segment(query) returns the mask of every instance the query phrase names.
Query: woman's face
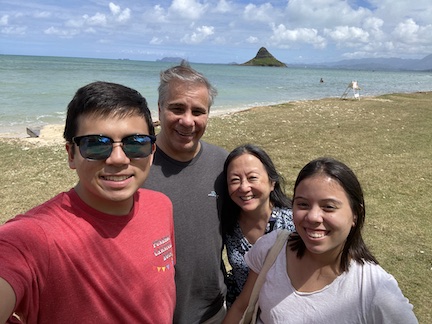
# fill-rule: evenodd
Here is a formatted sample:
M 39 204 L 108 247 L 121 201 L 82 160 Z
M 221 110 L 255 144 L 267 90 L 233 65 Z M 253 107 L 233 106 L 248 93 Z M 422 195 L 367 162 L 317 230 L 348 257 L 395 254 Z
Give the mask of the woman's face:
M 325 174 L 318 174 L 301 181 L 295 190 L 293 202 L 293 218 L 297 231 L 305 244 L 308 251 L 313 254 L 322 254 L 339 255 L 343 247 L 352 227 L 355 226 L 355 218 L 347 194 L 338 182 Z
M 228 166 L 227 171 L 227 175 L 228 191 L 232 200 L 245 212 L 252 212 L 260 210 L 268 210 L 270 207 L 270 194 L 274 187 L 274 182 L 270 181 L 267 171 L 261 161 L 253 155 L 246 153 L 233 159 Z

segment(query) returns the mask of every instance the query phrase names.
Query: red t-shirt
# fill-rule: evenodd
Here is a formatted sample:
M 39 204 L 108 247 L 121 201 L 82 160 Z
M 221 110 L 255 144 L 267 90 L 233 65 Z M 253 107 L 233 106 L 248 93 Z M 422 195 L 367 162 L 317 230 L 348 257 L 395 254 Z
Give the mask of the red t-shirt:
M 73 190 L 59 195 L 22 215 L 16 217 L 0 227 L 0 277 L 4 278 L 14 289 L 17 300 L 15 311 L 26 323 L 106 323 L 110 322 L 135 323 L 172 323 L 175 301 L 174 267 L 175 261 L 174 234 L 171 201 L 164 195 L 158 192 L 141 189 L 134 195 L 134 207 L 127 216 L 115 216 L 102 213 L 86 205 Z

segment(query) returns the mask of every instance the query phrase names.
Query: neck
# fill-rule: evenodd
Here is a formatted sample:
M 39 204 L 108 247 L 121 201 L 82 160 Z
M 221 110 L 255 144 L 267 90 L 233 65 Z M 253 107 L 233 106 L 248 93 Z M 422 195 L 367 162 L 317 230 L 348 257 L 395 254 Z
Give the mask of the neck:
M 167 145 L 164 139 L 160 138 L 160 134 L 157 138 L 156 143 L 159 149 L 160 149 L 167 155 L 173 159 L 180 162 L 187 162 L 192 160 L 198 153 L 199 152 L 201 147 L 201 143 L 199 141 L 197 146 L 191 149 L 178 150 L 174 150 L 171 146 Z

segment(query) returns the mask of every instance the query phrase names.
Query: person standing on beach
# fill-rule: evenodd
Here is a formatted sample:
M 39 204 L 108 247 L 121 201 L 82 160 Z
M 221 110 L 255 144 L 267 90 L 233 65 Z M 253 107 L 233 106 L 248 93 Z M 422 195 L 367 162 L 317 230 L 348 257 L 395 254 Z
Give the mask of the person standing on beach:
M 221 323 L 226 311 L 225 300 L 226 288 L 224 281 L 224 265 L 222 259 L 223 244 L 220 225 L 219 204 L 225 190 L 222 180 L 223 165 L 228 153 L 223 149 L 205 142 L 201 140 L 207 125 L 210 109 L 217 91 L 202 74 L 191 68 L 185 60 L 178 66 L 172 67 L 162 72 L 160 76 L 158 107 L 161 128 L 156 141 L 157 149 L 149 176 L 144 186 L 164 193 L 173 201 L 176 248 L 176 272 L 175 277 L 177 293 L 177 302 L 173 323 L 189 324 L 200 323 Z
M 76 170 L 78 181 L 75 187 L 63 193 L 0 226 L 0 322 L 16 322 L 16 317 L 27 323 L 172 323 L 175 304 L 174 266 L 175 262 L 174 229 L 171 200 L 162 193 L 140 188 L 148 175 L 152 162 L 155 145 L 154 128 L 146 100 L 137 91 L 118 84 L 103 82 L 94 82 L 79 89 L 69 104 L 64 132 L 69 168 Z
M 232 268 L 227 275 L 227 307 L 229 308 L 240 293 L 246 281 L 249 270 L 243 256 L 250 250 L 253 245 L 260 237 L 277 229 L 287 229 L 291 232 L 295 230 L 292 215 L 292 202 L 286 195 L 284 191 L 284 179 L 277 171 L 275 166 L 269 155 L 261 148 L 252 144 L 246 144 L 237 147 L 229 153 L 224 165 L 224 176 L 230 199 L 223 200 L 222 219 L 223 239 L 226 247 L 228 260 Z

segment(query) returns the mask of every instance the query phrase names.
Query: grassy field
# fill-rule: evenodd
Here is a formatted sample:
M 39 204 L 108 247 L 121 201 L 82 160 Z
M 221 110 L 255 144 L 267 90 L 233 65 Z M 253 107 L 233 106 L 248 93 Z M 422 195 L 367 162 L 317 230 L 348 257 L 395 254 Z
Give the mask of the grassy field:
M 432 323 L 432 234 L 432 93 L 416 93 L 412 94 L 393 94 L 358 100 L 328 99 L 296 102 L 268 107 L 261 107 L 225 116 L 212 117 L 205 136 L 206 140 L 230 150 L 238 145 L 248 142 L 260 145 L 268 152 L 287 181 L 287 192 L 290 196 L 295 178 L 302 166 L 312 159 L 321 156 L 332 156 L 348 164 L 357 173 L 365 192 L 367 214 L 364 235 L 367 243 L 384 268 L 394 275 L 406 297 L 410 299 L 420 323 Z M 0 223 L 74 185 L 76 178 L 74 171 L 68 169 L 63 144 L 39 146 L 20 140 L 0 139 L 0 198 L 2 205 L 0 212 Z

